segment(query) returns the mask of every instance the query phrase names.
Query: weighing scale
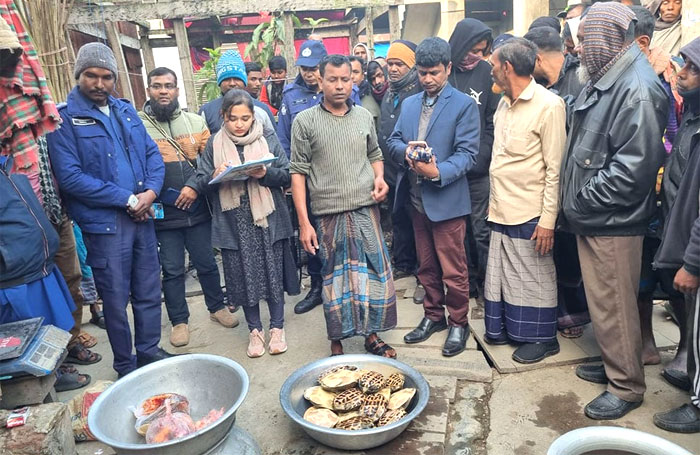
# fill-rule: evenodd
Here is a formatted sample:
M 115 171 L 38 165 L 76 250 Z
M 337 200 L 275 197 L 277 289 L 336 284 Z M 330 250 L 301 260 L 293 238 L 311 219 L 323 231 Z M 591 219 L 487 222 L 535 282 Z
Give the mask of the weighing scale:
M 66 347 L 71 338 L 70 333 L 51 325 L 42 326 L 43 317 L 39 317 L 21 321 L 0 325 L 0 385 L 3 390 L 3 396 L 0 402 L 0 408 L 10 409 L 23 405 L 27 405 L 53 401 L 55 397 L 53 387 L 56 377 L 53 373 L 67 355 Z

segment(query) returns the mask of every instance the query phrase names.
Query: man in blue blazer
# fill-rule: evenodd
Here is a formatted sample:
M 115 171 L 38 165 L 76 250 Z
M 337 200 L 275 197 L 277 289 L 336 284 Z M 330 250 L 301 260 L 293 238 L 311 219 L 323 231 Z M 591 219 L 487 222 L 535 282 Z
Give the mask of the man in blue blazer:
M 466 173 L 473 167 L 479 151 L 480 129 L 479 111 L 473 99 L 453 88 L 447 81 L 452 67 L 450 45 L 440 38 L 427 38 L 416 48 L 416 65 L 423 92 L 405 99 L 396 127 L 388 140 L 391 160 L 400 166 L 394 208 L 406 203 L 410 205 L 419 264 L 418 277 L 426 292 L 424 306 L 425 316 L 417 327 L 403 338 L 406 343 L 418 343 L 426 340 L 434 333 L 449 328 L 449 333 L 442 352 L 446 356 L 455 356 L 464 350 L 468 332 L 469 285 L 465 246 L 466 216 L 472 212 Z M 415 159 L 413 141 L 424 141 L 432 155 L 428 162 Z M 445 321 L 445 306 L 449 312 Z

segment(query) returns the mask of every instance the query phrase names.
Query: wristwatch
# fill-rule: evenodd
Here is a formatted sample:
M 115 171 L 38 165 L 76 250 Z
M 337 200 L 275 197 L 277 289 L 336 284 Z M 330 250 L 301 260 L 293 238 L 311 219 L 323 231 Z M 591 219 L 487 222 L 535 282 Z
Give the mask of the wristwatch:
M 438 170 L 438 175 L 435 177 L 429 180 L 432 182 L 439 182 L 441 178 L 439 171 Z
M 139 199 L 133 194 L 131 194 L 128 199 L 127 204 L 131 209 L 134 209 L 138 204 L 139 203 Z

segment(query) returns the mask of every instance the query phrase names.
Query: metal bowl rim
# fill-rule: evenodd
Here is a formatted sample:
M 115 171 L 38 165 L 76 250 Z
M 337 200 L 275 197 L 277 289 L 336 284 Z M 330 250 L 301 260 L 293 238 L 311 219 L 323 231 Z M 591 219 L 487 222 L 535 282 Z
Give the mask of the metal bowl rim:
M 280 391 L 280 402 L 285 413 L 297 423 L 306 429 L 314 431 L 320 431 L 326 434 L 342 436 L 353 435 L 369 435 L 386 432 L 409 423 L 422 412 L 427 405 L 429 399 L 429 385 L 421 373 L 410 366 L 398 360 L 366 354 L 347 354 L 340 356 L 334 356 L 333 360 L 344 360 L 338 363 L 350 363 L 355 360 L 366 361 L 370 360 L 397 368 L 403 372 L 410 373 L 412 377 L 418 378 L 416 386 L 417 391 L 424 385 L 428 392 L 425 396 L 419 396 L 418 401 L 414 409 L 400 420 L 391 424 L 380 427 L 362 430 L 345 430 L 329 428 L 313 424 L 303 419 L 293 408 L 289 397 L 291 388 L 300 378 L 306 374 L 305 372 L 323 364 L 329 363 L 329 358 L 320 359 L 302 366 L 290 375 L 284 383 Z
M 156 369 L 167 366 L 171 363 L 178 363 L 186 359 L 207 360 L 228 366 L 237 372 L 240 376 L 242 380 L 242 390 L 240 396 L 218 421 L 220 424 L 231 417 L 239 408 L 247 395 L 249 387 L 249 378 L 245 369 L 239 364 L 233 360 L 225 357 L 209 354 L 186 354 L 176 356 L 156 362 L 150 364 L 140 368 L 125 376 L 125 378 L 134 375 L 145 375 Z M 216 426 L 210 425 L 181 438 L 157 444 L 148 444 L 126 443 L 114 440 L 95 427 L 94 416 L 94 412 L 88 413 L 88 427 L 95 438 L 101 442 L 112 447 L 125 450 L 158 449 L 179 444 L 213 430 Z M 106 398 L 108 389 L 101 393 L 90 408 L 99 407 Z M 119 381 L 116 381 L 110 388 L 116 386 Z

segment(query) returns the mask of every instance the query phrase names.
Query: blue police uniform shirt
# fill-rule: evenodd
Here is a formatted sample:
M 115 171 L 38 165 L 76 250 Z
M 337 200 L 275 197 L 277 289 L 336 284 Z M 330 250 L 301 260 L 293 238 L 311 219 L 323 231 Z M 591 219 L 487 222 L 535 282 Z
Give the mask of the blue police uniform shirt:
M 111 114 L 111 107 L 109 104 L 103 107 L 95 106 L 98 110 L 108 133 L 112 139 L 115 147 L 115 157 L 117 165 L 117 184 L 121 187 L 130 191 L 134 192 L 136 188 L 135 176 L 124 142 L 122 126 L 116 116 Z

